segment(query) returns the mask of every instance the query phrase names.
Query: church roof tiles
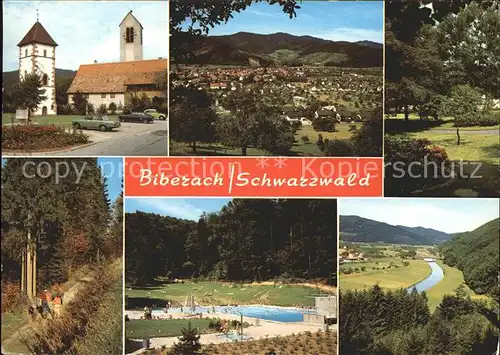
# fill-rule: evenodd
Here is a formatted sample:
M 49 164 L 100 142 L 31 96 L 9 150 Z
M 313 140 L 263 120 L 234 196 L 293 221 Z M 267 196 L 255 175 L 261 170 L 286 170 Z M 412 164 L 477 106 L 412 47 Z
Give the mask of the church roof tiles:
M 81 65 L 67 93 L 72 94 L 77 92 L 86 93 L 115 93 L 126 92 L 126 85 L 141 85 L 154 84 L 158 75 L 166 71 L 168 67 L 168 59 L 156 59 L 154 60 L 147 60 L 109 63 Z
M 41 23 L 37 21 L 31 28 L 21 41 L 20 41 L 18 45 L 20 47 L 32 43 L 38 43 L 53 46 L 59 46 L 52 38 L 48 33 Z

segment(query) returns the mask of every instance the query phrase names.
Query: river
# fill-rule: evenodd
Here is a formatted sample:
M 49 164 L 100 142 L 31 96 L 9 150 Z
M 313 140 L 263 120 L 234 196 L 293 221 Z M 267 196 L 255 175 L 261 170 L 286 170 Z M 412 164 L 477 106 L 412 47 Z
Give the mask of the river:
M 431 269 L 431 274 L 425 279 L 416 284 L 407 290 L 411 292 L 415 287 L 419 293 L 427 290 L 434 286 L 444 278 L 444 271 L 436 262 L 432 261 L 427 261 Z

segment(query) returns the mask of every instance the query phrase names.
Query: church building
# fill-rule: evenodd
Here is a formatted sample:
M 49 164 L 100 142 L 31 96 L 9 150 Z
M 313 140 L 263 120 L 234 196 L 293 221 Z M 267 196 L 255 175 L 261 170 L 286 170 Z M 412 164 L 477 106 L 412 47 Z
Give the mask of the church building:
M 37 21 L 31 28 L 18 45 L 19 49 L 19 72 L 20 80 L 29 73 L 36 72 L 42 78 L 42 88 L 46 92 L 42 95 L 47 98 L 39 104 L 37 110 L 31 113 L 34 115 L 49 115 L 56 114 L 55 63 L 56 48 L 58 45 L 48 33 L 37 18 Z
M 160 59 L 143 60 L 143 26 L 130 11 L 119 25 L 120 43 L 120 62 L 87 64 L 81 65 L 72 83 L 67 92 L 69 103 L 73 102 L 72 96 L 78 92 L 84 95 L 87 99 L 96 109 L 104 103 L 107 107 L 112 102 L 119 106 L 127 105 L 127 99 L 133 95 L 141 96 L 145 94 L 150 98 L 158 97 L 166 100 L 166 90 L 160 90 L 157 84 L 161 79 L 166 80 L 168 64 L 168 59 Z

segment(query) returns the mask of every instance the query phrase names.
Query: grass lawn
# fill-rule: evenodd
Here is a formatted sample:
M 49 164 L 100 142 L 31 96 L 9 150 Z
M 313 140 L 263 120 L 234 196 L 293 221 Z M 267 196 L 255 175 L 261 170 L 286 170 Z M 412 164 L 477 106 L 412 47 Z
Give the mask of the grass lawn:
M 85 116 L 81 115 L 52 115 L 48 116 L 38 116 L 32 117 L 33 122 L 46 125 L 53 124 L 57 126 L 62 126 L 66 128 L 71 128 L 72 126 L 71 122 L 76 119 L 81 119 Z M 12 119 L 16 115 L 12 113 L 3 113 L 2 116 L 2 125 L 7 124 L 12 124 Z M 114 115 L 108 115 L 109 119 L 114 121 L 118 121 L 118 116 Z
M 342 140 L 349 139 L 351 135 L 349 131 L 350 123 L 342 123 L 336 125 L 337 132 L 316 132 L 312 126 L 302 126 L 296 133 L 294 137 L 296 142 L 293 145 L 290 152 L 290 156 L 324 156 L 316 144 L 319 134 L 325 139 L 337 139 Z M 219 143 L 201 144 L 197 142 L 197 151 L 196 155 L 206 155 L 210 156 L 217 155 L 241 156 L 241 148 L 228 148 Z M 177 142 L 170 140 L 170 155 L 193 155 L 191 147 L 187 143 Z M 247 156 L 265 156 L 269 154 L 266 151 L 250 147 L 247 150 Z M 301 139 L 304 136 L 308 136 L 310 143 L 303 143 Z M 361 128 L 361 123 L 356 123 L 357 128 Z
M 390 289 L 406 288 L 426 278 L 432 272 L 426 261 L 420 260 L 406 260 L 411 263 L 408 267 L 401 266 L 397 268 L 386 269 L 392 259 L 398 265 L 402 264 L 398 259 L 384 258 L 382 259 L 377 259 L 364 263 L 343 264 L 341 268 L 350 267 L 366 267 L 366 271 L 356 273 L 340 275 L 340 290 L 346 290 L 363 289 L 368 288 L 378 283 L 380 287 Z M 380 268 L 385 266 L 386 270 L 374 270 L 371 268 L 376 267 Z
M 438 260 L 438 264 L 443 268 L 444 274 L 444 278 L 437 284 L 433 287 L 426 291 L 429 300 L 428 303 L 432 313 L 440 303 L 443 297 L 448 294 L 453 294 L 456 289 L 462 284 L 464 285 L 467 292 L 473 299 L 486 299 L 485 296 L 476 295 L 465 283 L 464 278 L 462 273 L 459 269 L 448 266 Z
M 188 282 L 184 283 L 179 283 L 165 284 L 157 286 L 143 287 L 134 287 L 126 286 L 126 295 L 130 298 L 149 298 L 165 300 L 171 300 L 183 304 L 188 295 L 193 295 L 196 302 L 202 305 L 247 304 L 258 304 L 284 306 L 310 306 L 314 305 L 314 295 L 325 294 L 325 292 L 315 288 L 305 286 L 287 285 L 270 285 L 228 284 L 208 282 L 201 282 L 195 283 Z
M 130 320 L 125 323 L 125 337 L 131 339 L 140 339 L 158 337 L 167 337 L 180 336 L 182 328 L 188 328 L 188 323 L 191 322 L 191 328 L 199 328 L 200 333 L 207 329 L 212 319 L 173 319 L 171 320 Z
M 455 132 L 445 133 L 434 133 L 430 131 L 411 134 L 414 138 L 425 138 L 431 141 L 433 144 L 441 146 L 445 148 L 450 160 L 456 160 L 479 161 L 497 164 L 499 163 L 498 153 L 500 148 L 499 135 L 466 134 L 461 134 L 461 144 L 457 145 L 457 138 Z
M 449 130 L 455 129 L 454 122 L 454 117 L 442 117 L 441 120 L 441 124 L 433 125 L 428 130 L 436 130 L 451 129 Z M 477 126 L 463 127 L 459 130 L 465 131 L 500 130 L 500 125 L 495 125 L 493 126 Z M 410 113 L 409 117 L 409 121 L 421 121 L 419 115 L 414 113 Z M 397 114 L 397 116 L 391 116 L 386 120 L 399 120 L 404 121 L 404 114 Z M 432 118 L 428 120 L 430 123 L 434 123 L 434 120 Z

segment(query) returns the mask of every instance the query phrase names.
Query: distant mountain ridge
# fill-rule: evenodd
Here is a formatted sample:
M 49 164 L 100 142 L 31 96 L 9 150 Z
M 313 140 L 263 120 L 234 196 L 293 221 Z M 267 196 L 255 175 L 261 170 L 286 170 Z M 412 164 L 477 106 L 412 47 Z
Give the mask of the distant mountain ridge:
M 383 44 L 367 41 L 352 42 L 340 41 L 336 42 L 309 36 L 296 36 L 285 33 L 259 34 L 244 32 L 240 32 L 230 35 L 201 37 L 190 50 L 196 55 L 191 63 L 202 64 L 221 64 L 248 65 L 250 58 L 264 66 L 294 63 L 306 65 L 321 65 L 347 67 L 381 67 L 383 63 Z
M 18 81 L 19 77 L 19 70 L 14 71 L 3 72 L 2 75 L 2 80 L 3 84 L 2 85 L 7 88 L 13 85 Z M 76 75 L 76 71 L 64 69 L 60 69 L 56 68 L 56 83 L 58 78 L 60 79 L 63 78 L 68 78 L 66 77 L 72 78 Z
M 357 216 L 344 215 L 340 217 L 340 237 L 342 241 L 374 243 L 380 243 L 378 242 L 397 244 L 420 245 L 434 245 L 443 243 L 451 239 L 453 235 L 443 232 L 428 228 L 418 227 L 409 227 L 398 225 L 393 225 Z

